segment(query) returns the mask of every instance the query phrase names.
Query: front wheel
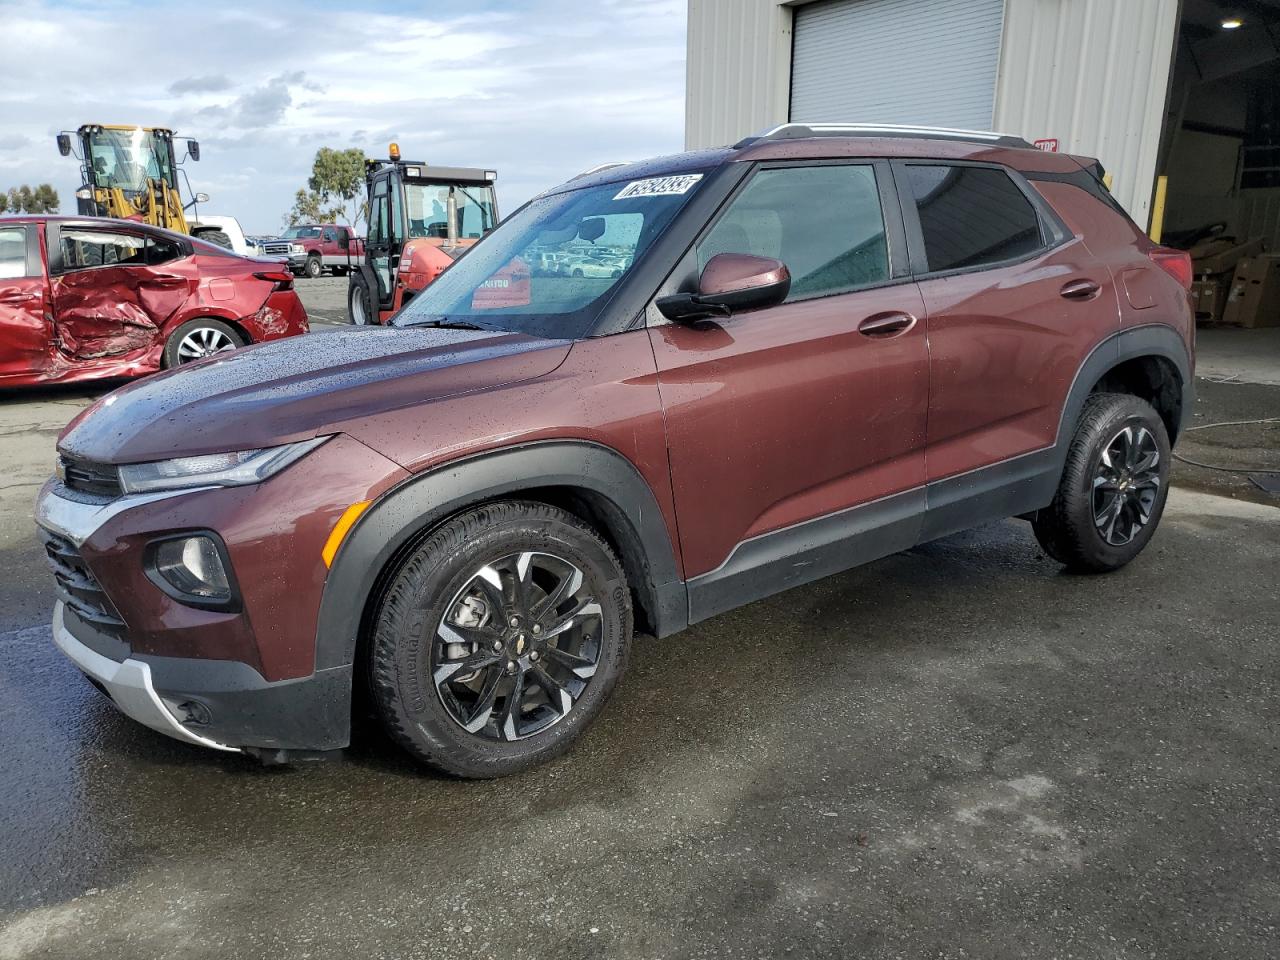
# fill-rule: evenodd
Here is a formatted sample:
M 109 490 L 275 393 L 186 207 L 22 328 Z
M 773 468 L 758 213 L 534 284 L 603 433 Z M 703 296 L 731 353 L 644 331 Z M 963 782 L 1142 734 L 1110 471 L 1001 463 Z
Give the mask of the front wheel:
M 445 523 L 400 564 L 380 604 L 369 653 L 370 688 L 388 733 L 415 757 L 445 772 L 462 777 L 482 778 L 513 774 L 549 760 L 566 750 L 600 712 L 626 666 L 632 633 L 631 600 L 619 562 L 607 544 L 592 529 L 567 512 L 534 502 L 504 502 L 480 506 Z
M 306 261 L 303 270 L 305 276 L 311 279 L 319 278 L 322 274 L 323 268 L 320 258 L 317 256 L 311 256 Z
M 366 325 L 372 322 L 372 316 L 367 287 L 362 283 L 353 283 L 349 289 L 349 320 L 354 325 Z
M 1132 395 L 1102 393 L 1088 397 L 1070 447 L 1060 484 L 1052 504 L 1035 515 L 1032 528 L 1042 548 L 1053 558 L 1077 572 L 1109 572 L 1125 565 L 1140 553 L 1155 532 L 1167 498 L 1171 448 L 1164 422 L 1149 403 Z

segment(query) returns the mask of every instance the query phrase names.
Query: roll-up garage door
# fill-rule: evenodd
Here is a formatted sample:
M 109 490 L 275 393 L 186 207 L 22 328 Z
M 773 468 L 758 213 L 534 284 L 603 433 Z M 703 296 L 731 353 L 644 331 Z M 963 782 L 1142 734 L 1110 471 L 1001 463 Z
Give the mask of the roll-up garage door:
M 987 130 L 991 128 L 1005 0 L 824 0 L 795 8 L 790 119 L 797 122 L 900 123 Z

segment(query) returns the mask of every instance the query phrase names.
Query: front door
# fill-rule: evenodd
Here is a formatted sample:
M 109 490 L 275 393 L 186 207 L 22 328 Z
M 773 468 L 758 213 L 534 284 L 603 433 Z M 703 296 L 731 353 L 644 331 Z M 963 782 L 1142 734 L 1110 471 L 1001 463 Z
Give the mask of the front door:
M 386 175 L 375 181 L 371 192 L 366 250 L 369 264 L 375 279 L 378 309 L 383 312 L 391 310 L 394 305 L 396 279 L 403 238 L 403 215 L 398 186 Z
M 650 329 L 668 433 L 672 479 L 693 619 L 914 544 L 923 504 L 928 355 L 922 301 L 902 262 L 899 242 L 889 243 L 884 208 L 897 216 L 887 164 L 847 163 L 759 168 L 696 246 L 697 269 L 718 252 L 773 256 L 787 264 L 792 276 L 791 293 L 782 305 L 696 325 L 663 324 Z
M 51 347 L 51 330 L 46 317 L 46 284 L 34 226 L 24 225 L 0 226 L 0 380 L 39 372 L 47 368 Z
M 56 225 L 51 231 L 50 267 L 55 339 L 59 350 L 70 360 L 87 362 L 139 353 L 162 344 L 162 331 L 169 318 L 187 301 L 197 282 L 181 241 L 124 228 L 71 225 Z

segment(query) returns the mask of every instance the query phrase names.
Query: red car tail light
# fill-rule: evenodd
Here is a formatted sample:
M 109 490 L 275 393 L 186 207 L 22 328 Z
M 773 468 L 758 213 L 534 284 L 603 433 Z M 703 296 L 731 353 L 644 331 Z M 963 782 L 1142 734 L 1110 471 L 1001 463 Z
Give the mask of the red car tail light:
M 1191 257 L 1188 252 L 1165 247 L 1155 247 L 1148 252 L 1149 258 L 1158 266 L 1174 278 L 1187 290 L 1191 289 L 1193 277 L 1193 273 Z
M 293 285 L 293 276 L 291 272 L 287 270 L 281 270 L 279 271 L 269 271 L 255 272 L 254 276 L 258 279 L 266 281 L 273 282 L 275 292 L 291 289 Z

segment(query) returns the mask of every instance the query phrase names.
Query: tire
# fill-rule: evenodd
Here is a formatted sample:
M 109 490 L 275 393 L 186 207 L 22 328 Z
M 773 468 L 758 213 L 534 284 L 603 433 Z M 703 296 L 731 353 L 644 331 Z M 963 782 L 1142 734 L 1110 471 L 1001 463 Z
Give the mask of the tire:
M 206 241 L 228 249 L 233 249 L 233 244 L 230 237 L 225 231 L 219 230 L 202 230 L 197 235 L 198 239 Z
M 170 334 L 166 341 L 162 357 L 163 368 L 168 369 L 221 352 L 237 349 L 245 345 L 246 339 L 239 331 L 223 321 L 210 318 L 197 318 L 183 323 Z
M 311 279 L 319 278 L 323 272 L 323 266 L 319 257 L 313 255 L 308 257 L 304 265 L 303 270 L 304 275 Z
M 348 321 L 354 325 L 365 325 L 376 322 L 376 318 L 372 310 L 367 287 L 362 281 L 356 281 L 349 286 L 348 303 Z
M 627 665 L 633 628 L 630 594 L 618 560 L 606 543 L 589 527 L 563 510 L 530 502 L 498 502 L 477 507 L 441 525 L 398 566 L 379 605 L 369 649 L 369 687 L 379 716 L 391 737 L 416 758 L 445 773 L 464 778 L 488 778 L 515 774 L 550 760 L 568 749 L 603 708 Z M 539 603 L 576 585 L 553 609 L 539 612 Z M 531 584 L 526 605 L 515 599 L 517 582 Z M 550 631 L 563 620 L 570 625 L 553 635 Z M 523 696 L 512 698 L 518 682 Z
M 1051 505 L 1037 512 L 1032 521 L 1035 536 L 1046 553 L 1072 571 L 1084 573 L 1110 572 L 1124 566 L 1139 554 L 1153 536 L 1166 502 L 1172 453 L 1167 431 L 1158 413 L 1145 401 L 1133 395 L 1103 393 L 1090 396 L 1083 407 L 1068 453 L 1061 481 Z

